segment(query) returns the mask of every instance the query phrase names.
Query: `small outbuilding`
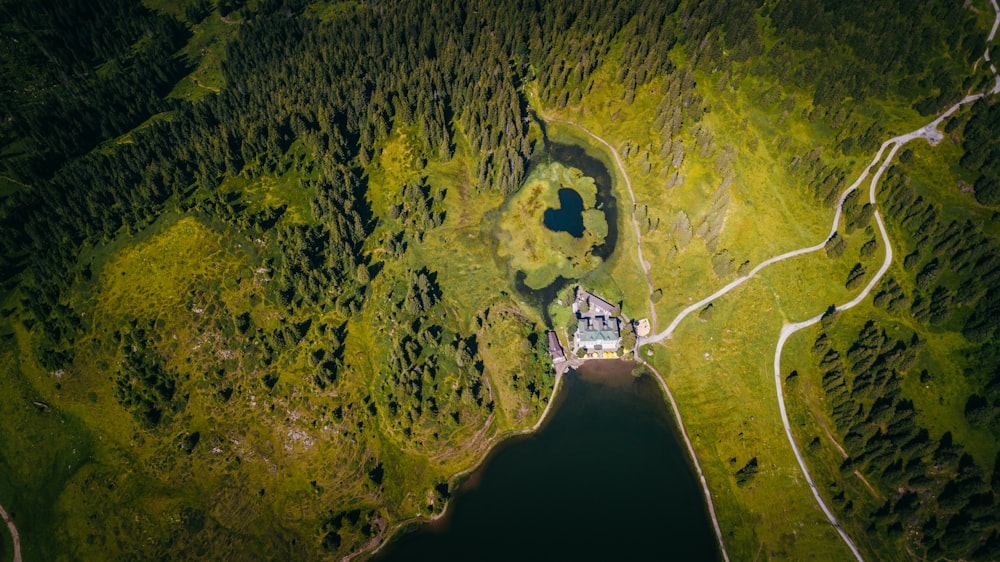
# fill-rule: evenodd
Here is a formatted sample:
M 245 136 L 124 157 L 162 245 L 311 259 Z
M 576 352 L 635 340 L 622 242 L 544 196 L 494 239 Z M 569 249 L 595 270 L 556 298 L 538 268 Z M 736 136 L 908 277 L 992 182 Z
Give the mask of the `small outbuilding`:
M 551 357 L 554 364 L 566 361 L 566 357 L 562 346 L 555 331 L 548 331 L 548 349 Z

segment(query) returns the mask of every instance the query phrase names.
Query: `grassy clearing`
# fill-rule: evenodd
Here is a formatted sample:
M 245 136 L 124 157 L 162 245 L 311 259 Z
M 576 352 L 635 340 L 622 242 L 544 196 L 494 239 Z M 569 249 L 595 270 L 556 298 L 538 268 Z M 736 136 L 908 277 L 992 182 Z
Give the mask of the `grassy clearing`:
M 18 455 L 6 455 L 0 462 L 0 501 L 10 512 L 13 508 L 25 559 L 57 560 L 61 552 L 59 526 L 61 518 L 57 516 L 54 507 L 61 488 L 84 465 L 90 460 L 92 452 L 92 435 L 78 418 L 37 406 L 35 402 L 49 404 L 48 398 L 29 385 L 21 377 L 10 376 L 22 368 L 23 364 L 7 333 L 0 348 L 0 364 L 5 372 L 11 374 L 0 379 L 0 444 L 4 451 L 18 451 Z M 2 543 L 10 560 L 12 555 L 12 543 L 6 537 Z M 9 536 L 4 525 L 4 536 Z
M 778 412 L 771 368 L 773 348 L 782 320 L 775 313 L 780 305 L 762 284 L 751 284 L 737 298 L 721 300 L 709 321 L 693 318 L 683 325 L 654 360 L 656 364 L 669 363 L 671 374 L 667 379 L 676 398 L 709 483 L 730 556 L 734 559 L 764 557 L 790 559 L 809 558 L 819 551 L 831 559 L 847 559 L 850 555 L 817 506 L 798 467 L 784 433 Z M 759 470 L 754 478 L 742 487 L 736 483 L 736 473 L 753 458 L 758 458 Z
M 929 333 L 921 327 L 891 316 L 869 304 L 864 304 L 841 315 L 833 329 L 826 331 L 840 350 L 846 349 L 866 322 L 873 320 L 892 338 L 907 339 L 915 332 L 927 342 L 915 365 L 908 370 L 902 381 L 902 396 L 912 401 L 917 412 L 917 425 L 928 429 L 932 440 L 938 440 L 946 431 L 973 457 L 978 465 L 990 471 L 998 450 L 997 441 L 987 429 L 971 427 L 962 412 L 967 398 L 973 389 L 962 373 L 969 368 L 971 347 L 960 335 L 951 333 Z M 843 513 L 845 497 L 853 502 L 851 513 L 867 514 L 879 509 L 893 493 L 877 475 L 856 472 L 846 475 L 839 469 L 845 457 L 841 449 L 820 380 L 823 373 L 816 367 L 819 359 L 808 350 L 822 330 L 815 327 L 794 336 L 785 350 L 785 371 L 797 370 L 800 374 L 795 385 L 787 390 L 787 401 L 794 430 L 816 480 L 824 483 L 824 496 L 839 515 Z M 841 515 L 841 521 L 856 542 L 881 559 L 904 559 L 898 538 L 870 532 L 866 518 Z M 932 376 L 924 383 L 918 374 L 926 369 Z M 817 436 L 823 447 L 805 447 Z M 839 499 L 833 497 L 843 491 Z
M 221 192 L 238 194 L 242 203 L 246 204 L 248 212 L 255 213 L 271 209 L 284 208 L 285 210 L 280 220 L 285 223 L 306 224 L 313 222 L 311 204 L 315 194 L 315 189 L 304 187 L 302 172 L 290 171 L 278 177 L 261 176 L 250 179 L 245 175 L 226 178 L 219 188 Z
M 617 218 L 618 238 L 615 252 L 582 280 L 587 286 L 612 302 L 624 304 L 625 313 L 631 316 L 642 317 L 648 312 L 648 296 L 633 289 L 646 286 L 642 271 L 635 258 L 635 234 L 630 215 L 631 200 L 614 158 L 607 149 L 577 127 L 563 123 L 551 122 L 546 125 L 549 138 L 556 142 L 569 143 L 583 147 L 587 155 L 602 162 L 612 178 L 612 187 L 619 208 Z M 570 302 L 572 295 L 563 298 L 564 302 Z
M 178 54 L 196 68 L 179 81 L 167 95 L 168 98 L 179 99 L 194 102 L 210 94 L 219 92 L 226 85 L 221 65 L 225 59 L 228 43 L 235 39 L 240 18 L 232 13 L 224 20 L 215 9 L 208 17 L 192 26 L 193 35 L 189 42 Z

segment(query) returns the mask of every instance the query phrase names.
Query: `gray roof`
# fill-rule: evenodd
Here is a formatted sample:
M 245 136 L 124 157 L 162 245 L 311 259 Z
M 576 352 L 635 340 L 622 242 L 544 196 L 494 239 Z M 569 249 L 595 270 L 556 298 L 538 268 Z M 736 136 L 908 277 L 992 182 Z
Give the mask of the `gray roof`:
M 587 318 L 580 318 L 578 322 L 577 335 L 578 340 L 584 345 L 588 342 L 600 342 L 617 340 L 620 336 L 620 332 L 617 319 L 612 318 L 607 320 L 605 317 L 589 317 Z
M 566 359 L 561 345 L 558 340 L 558 337 L 555 332 L 551 331 L 548 334 L 548 346 L 550 355 L 555 359 L 560 358 Z

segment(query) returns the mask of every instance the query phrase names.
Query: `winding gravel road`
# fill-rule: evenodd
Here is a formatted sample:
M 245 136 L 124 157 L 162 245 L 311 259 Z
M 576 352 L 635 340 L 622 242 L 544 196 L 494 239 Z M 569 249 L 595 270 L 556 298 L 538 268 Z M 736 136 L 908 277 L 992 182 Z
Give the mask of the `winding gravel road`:
M 13 549 L 13 562 L 22 562 L 20 538 L 16 526 L 6 510 L 0 505 L 0 516 L 7 526 L 12 539 Z
M 791 251 L 765 260 L 744 276 L 739 277 L 714 293 L 682 310 L 665 330 L 649 338 L 640 338 L 638 345 L 661 342 L 670 336 L 684 318 L 746 282 L 762 269 L 772 264 L 823 249 L 827 240 L 837 231 L 842 215 L 842 206 L 846 197 L 861 185 L 875 165 L 881 162 L 869 185 L 869 201 L 876 209 L 873 215 L 878 226 L 885 250 L 885 254 L 882 265 L 862 291 L 853 300 L 835 307 L 837 311 L 847 310 L 863 302 L 892 265 L 893 249 L 883 220 L 877 208 L 876 192 L 879 181 L 901 147 L 914 139 L 923 138 L 935 147 L 944 137 L 939 128 L 940 124 L 964 105 L 972 103 L 987 95 L 1000 94 L 1000 78 L 995 67 L 991 63 L 990 68 L 995 80 L 995 86 L 988 92 L 967 96 L 925 126 L 912 132 L 891 139 L 883 143 L 875 157 L 848 189 L 843 192 L 839 200 L 829 234 L 824 240 L 816 245 Z M 780 359 L 783 348 L 790 336 L 821 321 L 823 314 L 819 314 L 805 321 L 783 324 L 774 354 L 774 379 L 781 417 L 785 432 L 800 467 L 820 508 L 856 558 L 863 562 L 861 553 L 821 497 L 797 445 L 789 423 L 782 388 Z M 996 0 L 990 0 L 996 14 L 987 44 L 993 41 L 1000 25 L 1000 6 Z M 990 61 L 988 46 L 983 56 L 986 61 Z

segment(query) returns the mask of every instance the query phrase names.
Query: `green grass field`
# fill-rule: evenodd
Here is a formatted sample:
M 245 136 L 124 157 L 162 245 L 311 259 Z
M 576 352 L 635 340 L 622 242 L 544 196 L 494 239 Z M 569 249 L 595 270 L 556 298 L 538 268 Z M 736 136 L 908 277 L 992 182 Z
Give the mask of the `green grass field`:
M 545 131 L 552 141 L 576 144 L 606 165 L 618 205 L 616 251 L 605 261 L 591 255 L 609 227 L 596 209 L 593 182 L 560 165 L 539 166 L 512 195 L 474 184 L 479 158 L 455 117 L 448 160 L 422 146 L 420 125 L 395 120 L 371 157 L 344 164 L 359 169 L 368 222 L 364 239 L 356 274 L 311 292 L 308 263 L 298 285 L 278 294 L 280 245 L 321 224 L 317 211 L 321 159 L 302 139 L 291 142 L 282 174 L 262 174 L 263 163 L 251 161 L 240 174 L 223 178 L 215 193 L 197 187 L 145 229 L 123 228 L 107 243 L 82 247 L 71 292 L 62 299 L 80 325 L 62 369 L 43 369 L 45 329 L 23 307 L 32 284 L 4 295 L 0 339 L 0 438 L 0 477 L 0 504 L 15 507 L 27 560 L 126 559 L 169 557 L 309 559 L 369 549 L 401 523 L 441 513 L 447 490 L 505 436 L 534 425 L 551 396 L 554 381 L 543 348 L 546 315 L 563 338 L 573 318 L 565 305 L 543 311 L 515 288 L 519 271 L 529 287 L 544 287 L 561 274 L 617 304 L 631 319 L 656 315 L 658 332 L 682 310 L 774 255 L 823 242 L 835 211 L 813 179 L 839 169 L 849 185 L 875 153 L 870 146 L 842 142 L 873 125 L 879 141 L 925 123 L 908 100 L 872 99 L 844 105 L 836 118 L 813 119 L 812 92 L 753 75 L 751 62 L 734 65 L 739 77 L 692 70 L 690 91 L 672 135 L 662 133 L 663 104 L 683 72 L 628 92 L 616 75 L 628 45 L 619 37 L 600 63 L 582 100 L 557 109 L 540 101 L 537 83 L 525 83 L 523 102 L 542 116 L 579 123 L 618 149 L 636 196 L 634 208 L 613 154 L 575 125 L 549 121 Z M 861 263 L 869 280 L 885 255 L 880 239 L 873 253 L 861 250 L 877 233 L 871 225 L 847 233 L 843 254 L 832 258 L 822 250 L 773 265 L 703 310 L 687 317 L 669 339 L 640 351 L 668 380 L 707 481 L 731 559 L 851 559 L 851 554 L 815 502 L 784 433 L 774 384 L 773 353 L 783 323 L 805 320 L 858 293 L 844 286 L 853 267 Z M 874 306 L 871 297 L 827 329 L 837 348 L 845 351 L 868 320 L 875 320 L 896 339 L 917 334 L 925 343 L 900 390 L 934 440 L 949 432 L 987 474 L 995 470 L 997 435 L 970 423 L 962 410 L 979 383 L 971 376 L 983 352 L 960 334 L 967 307 L 934 327 Z M 812 347 L 822 328 L 812 327 L 790 338 L 781 364 L 800 375 L 784 389 L 794 432 L 822 494 L 868 558 L 905 559 L 902 538 L 870 530 L 866 517 L 895 493 L 878 475 L 841 471 L 844 456 Z M 946 218 L 972 221 L 993 237 L 1000 233 L 995 211 L 974 202 L 957 132 L 935 148 L 919 140 L 907 145 L 909 187 L 940 206 Z M 187 22 L 194 36 L 178 54 L 195 68 L 167 96 L 195 102 L 227 87 L 222 69 L 228 46 L 255 6 L 222 17 L 216 7 L 200 22 Z M 173 377 L 163 421 L 150 424 L 130 397 L 144 359 Z M 543 228 L 544 212 L 559 207 L 558 188 L 576 189 L 584 199 L 586 231 L 581 239 Z M 246 215 L 283 210 L 273 229 L 291 233 L 288 239 L 204 212 L 212 197 L 232 198 Z M 889 272 L 910 295 L 916 290 L 916 270 L 904 270 L 903 258 L 921 245 L 893 220 L 888 221 L 896 257 Z M 306 13 L 331 23 L 366 8 L 353 1 L 313 4 Z M 95 150 L 107 156 L 175 113 L 160 113 Z M 185 21 L 189 2 L 148 1 L 145 5 Z M 0 200 L 29 187 L 0 176 Z M 637 259 L 636 220 L 654 294 Z M 760 469 L 747 481 L 737 475 L 753 458 Z M 688 63 L 680 45 L 670 54 L 681 69 Z M 340 241 L 328 233 L 308 242 L 317 246 Z M 957 286 L 959 274 L 943 272 L 942 279 Z M 572 298 L 569 285 L 557 297 L 565 304 Z M 958 65 L 948 55 L 934 64 Z

